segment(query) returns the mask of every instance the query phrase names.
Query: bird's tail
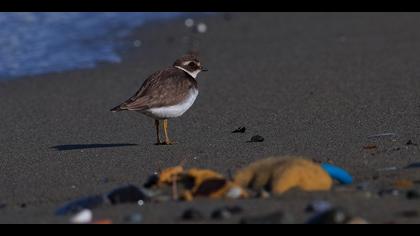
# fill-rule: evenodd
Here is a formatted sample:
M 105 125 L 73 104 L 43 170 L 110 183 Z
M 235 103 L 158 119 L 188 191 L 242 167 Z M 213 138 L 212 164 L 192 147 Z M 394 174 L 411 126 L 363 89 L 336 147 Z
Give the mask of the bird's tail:
M 125 110 L 127 110 L 121 107 L 123 106 L 119 105 L 115 107 L 110 110 L 112 112 L 119 112 Z

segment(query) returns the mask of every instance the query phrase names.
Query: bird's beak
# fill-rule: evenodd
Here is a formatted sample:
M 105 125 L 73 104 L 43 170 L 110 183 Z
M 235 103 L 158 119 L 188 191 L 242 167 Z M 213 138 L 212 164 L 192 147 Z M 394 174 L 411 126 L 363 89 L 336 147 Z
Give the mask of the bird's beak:
M 202 66 L 201 71 L 206 72 L 208 71 L 208 69 L 204 67 L 203 68 Z

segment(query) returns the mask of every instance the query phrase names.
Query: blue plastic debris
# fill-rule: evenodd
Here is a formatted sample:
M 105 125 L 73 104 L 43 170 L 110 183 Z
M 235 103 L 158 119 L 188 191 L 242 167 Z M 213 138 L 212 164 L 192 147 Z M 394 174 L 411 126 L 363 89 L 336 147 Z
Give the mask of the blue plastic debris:
M 342 184 L 348 185 L 346 184 L 352 184 L 353 180 L 353 178 L 348 172 L 343 169 L 333 165 L 326 163 L 322 163 L 321 166 L 334 180 L 336 180 Z

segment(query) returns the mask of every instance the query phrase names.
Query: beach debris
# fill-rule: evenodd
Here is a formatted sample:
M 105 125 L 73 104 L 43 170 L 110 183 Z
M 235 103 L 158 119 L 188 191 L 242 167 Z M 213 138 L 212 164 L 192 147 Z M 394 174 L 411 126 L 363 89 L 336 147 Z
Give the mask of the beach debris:
M 239 127 L 233 131 L 231 132 L 234 133 L 245 133 L 246 129 L 246 127 Z
M 397 136 L 397 134 L 395 133 L 390 132 L 386 133 L 381 133 L 368 136 L 368 138 L 375 138 L 386 137 L 393 136 Z
M 413 145 L 414 146 L 418 146 L 418 144 L 414 143 L 411 139 L 407 141 L 406 145 L 408 146 Z
M 407 190 L 406 197 L 407 199 L 412 200 L 420 199 L 420 193 L 418 191 L 414 190 L 409 190 L 408 192 Z
M 75 224 L 87 224 L 91 222 L 92 222 L 93 216 L 93 215 L 92 211 L 88 209 L 84 209 L 75 215 L 70 219 L 70 223 Z
M 127 203 L 137 203 L 141 200 L 149 200 L 149 198 L 146 193 L 137 187 L 133 185 L 130 185 L 122 187 L 112 190 L 108 195 L 107 193 L 107 198 L 108 198 L 112 205 Z
M 400 189 L 408 189 L 413 187 L 414 185 L 413 181 L 405 179 L 403 179 L 395 181 L 393 185 L 394 185 L 395 188 Z
M 249 142 L 263 142 L 264 141 L 264 137 L 263 137 L 259 135 L 254 135 L 256 136 L 252 136 Z
M 108 219 L 98 219 L 100 220 L 96 220 L 91 223 L 91 224 L 100 225 L 108 225 L 113 224 L 112 220 Z
M 306 208 L 305 210 L 306 212 L 315 213 L 319 213 L 324 212 L 328 210 L 332 209 L 333 205 L 329 202 L 328 201 L 318 200 L 319 201 L 314 201 L 309 204 Z
M 245 217 L 240 220 L 240 224 L 293 224 L 294 220 L 292 216 L 280 211 L 275 212 L 264 215 L 257 216 Z
M 349 215 L 345 209 L 339 208 L 335 208 L 316 214 L 307 221 L 307 224 L 345 224 L 351 220 L 353 218 L 349 216 Z
M 352 176 L 346 171 L 343 169 L 336 166 L 332 165 L 328 163 L 325 163 L 321 164 L 321 166 L 331 177 L 333 179 L 337 181 L 341 184 L 347 185 L 352 184 L 353 180 Z
M 138 213 L 133 213 L 129 215 L 124 218 L 125 222 L 129 223 L 130 224 L 139 224 L 143 221 L 143 217 L 142 214 Z
M 237 206 L 228 206 L 223 208 L 215 210 L 211 215 L 212 220 L 213 219 L 220 220 L 230 219 L 233 215 L 239 214 L 243 212 L 243 210 L 241 207 Z
M 185 26 L 189 28 L 193 27 L 194 25 L 194 20 L 191 18 L 187 18 L 184 22 Z
M 193 221 L 200 221 L 205 219 L 204 215 L 198 210 L 194 208 L 190 208 L 186 210 L 185 210 L 182 215 L 181 218 L 182 220 Z
M 320 165 L 304 159 L 300 157 L 288 157 L 279 158 L 273 157 L 257 161 L 237 172 L 234 179 L 235 183 L 244 188 L 250 188 L 256 191 L 266 190 L 276 194 L 281 194 L 293 188 L 298 188 L 305 191 L 323 191 L 331 189 L 333 182 L 329 175 Z
M 197 31 L 200 33 L 206 33 L 207 29 L 207 25 L 205 23 L 201 22 L 197 24 Z
M 93 196 L 80 198 L 71 202 L 68 203 L 61 207 L 56 210 L 55 214 L 61 216 L 69 214 L 73 214 L 83 210 L 87 209 L 91 210 L 100 206 L 105 203 L 103 195 L 97 195 Z
M 205 197 L 217 199 L 222 198 L 240 198 L 248 196 L 245 190 L 231 181 L 227 180 L 224 176 L 212 170 L 193 168 L 186 170 L 181 166 L 176 166 L 163 170 L 158 176 L 157 181 L 155 178 L 152 182 L 155 184 L 147 184 L 150 189 L 164 189 L 170 187 L 172 193 L 173 199 L 178 200 L 191 201 L 197 197 Z

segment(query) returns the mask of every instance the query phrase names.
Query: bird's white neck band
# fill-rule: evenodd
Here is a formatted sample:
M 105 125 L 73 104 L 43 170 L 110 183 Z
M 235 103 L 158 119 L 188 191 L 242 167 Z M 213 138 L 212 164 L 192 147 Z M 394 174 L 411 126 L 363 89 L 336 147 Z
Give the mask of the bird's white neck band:
M 201 70 L 197 70 L 193 72 L 188 71 L 185 69 L 179 66 L 174 66 L 177 68 L 181 70 L 182 70 L 187 73 L 195 79 L 198 75 L 199 72 L 201 72 Z

